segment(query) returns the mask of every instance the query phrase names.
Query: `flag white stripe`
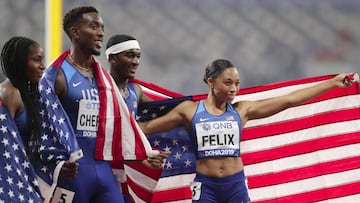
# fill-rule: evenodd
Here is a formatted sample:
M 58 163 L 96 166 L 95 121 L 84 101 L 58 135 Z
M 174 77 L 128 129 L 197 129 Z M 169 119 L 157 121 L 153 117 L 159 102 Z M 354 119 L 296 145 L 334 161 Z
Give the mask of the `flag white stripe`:
M 155 91 L 144 86 L 140 85 L 140 86 L 143 90 L 145 92 L 149 93 L 149 94 L 162 97 L 170 98 L 172 98 L 168 96 L 159 92 Z
M 148 191 L 153 191 L 154 188 L 157 183 L 157 181 L 149 177 L 130 167 L 125 164 L 124 165 L 124 170 L 126 171 L 126 175 L 137 184 L 144 188 Z
M 137 193 L 133 191 L 131 187 L 127 187 L 129 188 L 129 193 L 132 198 L 133 198 L 135 203 L 147 203 L 144 201 L 135 194 Z
M 330 174 L 302 180 L 300 181 L 295 181 L 287 183 L 258 188 L 249 190 L 249 193 L 252 198 L 252 201 L 254 201 L 266 199 L 270 199 L 275 197 L 279 197 L 297 194 L 302 192 L 306 192 L 321 189 L 325 187 L 328 188 L 350 183 L 360 180 L 360 169 L 354 169 L 356 170 L 351 170 L 339 173 Z
M 108 146 L 109 147 L 104 147 L 103 150 L 104 159 L 107 160 L 111 160 L 113 159 L 112 154 L 112 147 L 113 137 L 111 136 L 105 136 L 104 146 Z M 107 100 L 106 106 L 107 104 L 106 113 L 107 117 L 109 118 L 113 118 L 113 111 L 114 107 L 112 102 L 108 102 L 110 101 L 113 101 L 112 94 L 111 96 L 111 91 L 105 91 Z M 105 129 L 105 135 L 113 135 L 113 123 L 114 123 L 113 119 L 107 119 Z M 105 87 L 108 88 L 110 87 L 110 84 L 108 80 L 106 80 L 106 77 L 101 69 L 99 69 L 101 75 L 101 79 L 102 77 L 104 79 Z
M 283 146 L 300 143 L 300 142 L 309 141 L 321 138 L 330 137 L 336 135 L 350 133 L 359 131 L 360 127 L 360 120 L 350 120 L 352 121 L 347 121 L 335 123 L 328 124 L 290 132 L 277 135 L 249 140 L 245 140 L 240 143 L 240 147 L 242 154 L 247 153 L 271 149 Z
M 321 80 L 320 82 L 316 82 L 303 84 L 288 86 L 274 89 L 263 91 L 259 90 L 259 92 L 251 93 L 246 94 L 237 96 L 234 100 L 233 103 L 235 103 L 242 100 L 261 100 L 271 98 L 278 96 L 285 95 L 291 92 L 318 84 L 318 83 L 322 82 Z
M 322 163 L 344 159 L 354 157 L 360 155 L 360 144 L 354 144 L 323 150 L 321 150 L 310 153 L 278 159 L 272 161 L 268 161 L 255 164 L 245 165 L 245 171 L 247 176 L 252 176 L 279 172 L 292 169 L 310 166 L 315 164 Z
M 272 116 L 266 118 L 253 120 L 248 121 L 245 127 L 249 127 L 260 126 L 266 124 L 276 123 L 282 121 L 286 118 L 286 120 L 290 120 L 313 115 L 315 111 L 317 114 L 332 111 L 340 110 L 350 108 L 360 107 L 360 95 L 350 95 L 342 97 L 330 99 L 315 103 L 308 104 L 300 106 L 290 108 Z
M 182 174 L 178 175 L 169 177 L 160 178 L 156 187 L 155 191 L 169 190 L 172 189 L 185 187 L 189 186 L 192 181 L 194 180 L 195 174 Z
M 339 198 L 335 198 L 323 201 L 318 201 L 314 203 L 352 203 L 350 202 L 354 203 L 359 202 L 360 198 L 360 194 L 355 194 L 357 195 L 352 195 L 344 197 Z

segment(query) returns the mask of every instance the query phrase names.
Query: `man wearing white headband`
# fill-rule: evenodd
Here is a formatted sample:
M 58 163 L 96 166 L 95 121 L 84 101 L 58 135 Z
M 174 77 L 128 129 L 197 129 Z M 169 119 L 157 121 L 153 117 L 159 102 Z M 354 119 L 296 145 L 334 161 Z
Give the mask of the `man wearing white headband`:
M 127 35 L 114 35 L 108 40 L 105 51 L 110 67 L 110 74 L 115 81 L 128 107 L 134 116 L 136 115 L 137 111 L 138 103 L 142 103 L 152 101 L 152 99 L 143 94 L 141 87 L 136 83 L 129 82 L 129 80 L 134 78 L 140 62 L 141 52 L 138 41 L 134 37 Z M 123 162 L 119 161 L 111 163 L 114 173 L 117 178 L 118 182 L 121 186 L 125 202 L 131 202 L 125 178 Z M 154 156 L 143 162 L 143 165 L 153 168 L 161 168 L 163 161 L 168 155 L 167 153 L 161 153 L 158 155 Z

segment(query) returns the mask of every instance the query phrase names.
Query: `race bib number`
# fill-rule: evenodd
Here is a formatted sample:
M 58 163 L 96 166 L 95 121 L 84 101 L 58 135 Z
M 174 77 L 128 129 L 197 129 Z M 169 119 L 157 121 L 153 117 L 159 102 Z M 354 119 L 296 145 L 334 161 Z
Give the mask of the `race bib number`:
M 202 183 L 200 182 L 192 182 L 190 186 L 191 187 L 192 195 L 192 200 L 199 200 L 201 195 L 201 187 Z
M 100 105 L 99 101 L 95 100 L 80 100 L 79 105 L 78 117 L 77 122 L 77 130 L 90 131 L 97 131 L 98 122 L 99 114 L 99 109 Z
M 195 124 L 198 146 L 198 152 L 200 157 L 233 156 L 238 156 L 240 150 L 239 131 L 239 127 L 237 121 L 215 121 L 211 122 L 204 122 Z
M 74 198 L 74 195 L 75 193 L 71 191 L 60 187 L 56 187 L 55 192 L 53 198 L 51 202 L 54 203 L 72 203 Z

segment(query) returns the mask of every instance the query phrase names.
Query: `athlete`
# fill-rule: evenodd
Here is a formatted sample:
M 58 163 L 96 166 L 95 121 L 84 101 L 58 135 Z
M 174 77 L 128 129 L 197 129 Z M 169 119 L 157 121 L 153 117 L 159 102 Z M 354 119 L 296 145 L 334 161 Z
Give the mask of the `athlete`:
M 7 78 L 0 85 L 0 99 L 2 104 L 1 109 L 2 115 L 7 115 L 12 117 L 6 119 L 9 125 L 3 125 L 9 127 L 8 132 L 19 130 L 19 136 L 11 136 L 8 133 L 8 137 L 2 136 L 15 146 L 20 147 L 16 150 L 5 150 L 8 152 L 14 152 L 8 158 L 14 158 L 13 162 L 5 159 L 1 163 L 13 165 L 11 170 L 22 169 L 21 173 L 14 177 L 23 186 L 16 189 L 15 185 L 9 184 L 10 188 L 4 193 L 0 193 L 0 200 L 6 201 L 15 201 L 8 192 L 13 191 L 22 194 L 25 201 L 30 202 L 42 202 L 39 188 L 36 182 L 36 176 L 33 168 L 29 161 L 33 161 L 37 158 L 36 149 L 39 137 L 39 130 L 40 126 L 38 112 L 35 104 L 38 98 L 37 89 L 37 85 L 43 74 L 45 68 L 44 61 L 44 54 L 43 49 L 38 42 L 26 37 L 16 36 L 11 38 L 5 43 L 1 52 L 1 63 L 3 72 Z M 5 179 L 7 175 L 2 173 L 1 176 L 4 182 L 0 185 L 6 186 Z M 20 163 L 29 163 L 28 167 L 23 167 Z M 9 199 L 3 197 L 9 194 Z M 5 149 L 8 146 L 4 145 Z
M 104 22 L 97 9 L 91 6 L 80 6 L 72 9 L 66 13 L 63 19 L 63 29 L 71 41 L 71 47 L 53 62 L 52 66 L 47 69 L 45 73 L 45 77 L 40 81 L 41 85 L 44 79 L 54 80 L 54 90 L 66 114 L 70 121 L 77 143 L 82 151 L 82 157 L 76 161 L 68 160 L 62 165 L 57 187 L 55 191 L 54 199 L 60 199 L 60 201 L 80 203 L 87 202 L 99 203 L 108 202 L 123 202 L 123 197 L 111 169 L 109 161 L 95 159 L 99 112 L 99 82 L 94 76 L 96 71 L 101 72 L 101 67 L 94 57 L 100 55 L 104 34 Z M 64 158 L 59 155 L 54 158 L 60 163 Z M 54 78 L 47 79 L 53 71 L 57 71 Z M 62 112 L 59 110 L 54 116 L 60 116 Z
M 333 88 L 338 87 L 344 88 L 352 85 L 353 80 L 346 78 L 346 74 L 340 74 L 333 78 L 325 81 L 314 86 L 295 91 L 287 95 L 276 97 L 270 99 L 258 101 L 240 101 L 232 103 L 239 90 L 240 81 L 239 74 L 236 68 L 230 61 L 223 59 L 219 59 L 210 63 L 206 68 L 203 80 L 209 87 L 209 92 L 206 99 L 198 101 L 185 101 L 163 116 L 140 124 L 145 134 L 152 134 L 172 129 L 182 124 L 187 129 L 196 148 L 196 176 L 191 186 L 193 193 L 193 202 L 202 202 L 245 203 L 250 202 L 243 168 L 243 164 L 240 155 L 240 142 L 242 129 L 249 120 L 263 118 L 273 115 L 290 107 L 296 106 L 317 96 Z
M 141 50 L 138 41 L 134 37 L 127 35 L 113 35 L 108 41 L 106 47 L 106 56 L 109 62 L 110 68 L 110 74 L 114 79 L 128 106 L 132 113 L 136 116 L 138 103 L 143 103 L 153 101 L 153 100 L 145 95 L 139 84 L 128 81 L 134 78 L 137 70 L 140 63 L 141 54 Z
M 129 109 L 134 117 L 136 117 L 138 104 L 153 101 L 153 100 L 144 94 L 139 84 L 128 81 L 134 78 L 140 62 L 141 52 L 138 41 L 134 37 L 127 35 L 115 35 L 110 37 L 107 43 L 105 52 L 110 66 L 109 70 L 111 75 L 114 79 Z M 124 166 L 122 161 L 117 161 L 111 163 L 115 175 L 120 185 L 121 185 L 125 202 L 131 202 L 127 184 L 124 172 Z M 142 162 L 143 166 L 155 169 L 161 168 L 164 160 L 169 154 L 162 152 L 160 154 L 152 156 Z

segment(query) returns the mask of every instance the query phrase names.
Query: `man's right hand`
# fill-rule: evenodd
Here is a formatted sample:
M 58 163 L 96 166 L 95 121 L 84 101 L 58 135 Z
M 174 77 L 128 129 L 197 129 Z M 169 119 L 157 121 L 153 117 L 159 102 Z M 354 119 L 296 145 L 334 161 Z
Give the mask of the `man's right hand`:
M 76 177 L 78 169 L 79 163 L 75 162 L 66 161 L 63 165 L 60 172 L 60 176 L 65 177 L 63 178 L 71 179 Z

